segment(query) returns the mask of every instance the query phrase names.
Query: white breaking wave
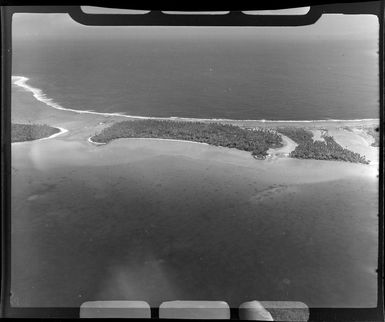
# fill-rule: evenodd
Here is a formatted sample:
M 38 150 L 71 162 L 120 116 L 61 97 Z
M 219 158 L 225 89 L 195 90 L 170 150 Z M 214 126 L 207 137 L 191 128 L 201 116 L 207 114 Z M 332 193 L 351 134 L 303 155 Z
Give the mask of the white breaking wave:
M 296 122 L 301 123 L 311 123 L 334 122 L 351 122 L 374 121 L 379 121 L 379 119 L 352 119 L 348 120 L 338 119 L 312 120 L 266 120 L 262 119 L 258 120 L 248 119 L 242 120 L 219 118 L 195 118 L 173 117 L 175 116 L 167 117 L 161 117 L 139 116 L 129 115 L 120 113 L 116 113 L 98 112 L 90 110 L 79 110 L 70 108 L 66 108 L 57 103 L 51 98 L 47 97 L 47 96 L 41 89 L 33 87 L 27 84 L 29 78 L 24 76 L 12 76 L 12 83 L 32 93 L 35 98 L 40 101 L 49 106 L 58 110 L 67 111 L 82 114 L 88 114 L 106 116 L 114 116 L 138 119 L 168 120 L 193 121 L 219 121 L 240 122 L 245 121 L 249 122 L 276 123 L 292 123 Z
M 12 76 L 12 83 L 32 93 L 35 98 L 40 101 L 49 106 L 58 110 L 69 111 L 82 114 L 92 114 L 108 116 L 125 116 L 119 113 L 105 113 L 97 112 L 86 110 L 78 110 L 64 107 L 57 103 L 51 98 L 47 97 L 47 96 L 41 89 L 33 87 L 27 84 L 29 78 L 24 76 Z
M 51 136 L 39 139 L 37 140 L 44 140 L 51 139 L 63 134 L 68 132 L 68 130 L 64 128 L 56 126 L 54 127 L 57 128 L 60 130 L 59 132 L 52 135 Z
M 52 135 L 51 136 L 38 139 L 34 140 L 30 140 L 17 142 L 12 142 L 12 145 L 17 145 L 24 144 L 33 143 L 37 141 L 40 141 L 54 138 L 58 136 L 68 132 L 68 130 L 64 128 L 56 126 L 54 127 L 60 130 L 59 132 Z
M 96 145 L 104 145 L 107 143 L 96 142 L 92 140 L 92 137 L 89 137 L 87 140 L 88 142 Z

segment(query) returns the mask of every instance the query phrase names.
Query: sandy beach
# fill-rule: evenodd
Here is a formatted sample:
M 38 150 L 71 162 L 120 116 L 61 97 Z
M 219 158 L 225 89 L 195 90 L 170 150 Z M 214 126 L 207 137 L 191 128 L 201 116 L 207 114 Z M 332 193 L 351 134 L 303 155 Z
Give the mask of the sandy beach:
M 251 298 L 261 300 L 300 300 L 313 307 L 364 307 L 374 305 L 376 300 L 378 169 L 378 148 L 371 147 L 371 140 L 361 128 L 368 126 L 378 126 L 378 121 L 285 122 L 284 126 L 306 127 L 314 131 L 327 131 L 343 146 L 363 154 L 372 162 L 368 165 L 333 161 L 300 160 L 287 157 L 297 144 L 285 136 L 283 148 L 270 150 L 267 160 L 255 160 L 250 153 L 233 149 L 173 140 L 133 139 L 117 139 L 105 145 L 94 145 L 89 138 L 107 126 L 126 117 L 79 113 L 55 109 L 35 99 L 31 93 L 13 85 L 12 102 L 12 121 L 20 123 L 42 123 L 62 129 L 59 135 L 43 140 L 12 144 L 12 237 L 16 252 L 12 259 L 12 304 L 22 306 L 79 306 L 83 301 L 115 298 L 148 300 L 154 306 L 164 300 L 183 299 L 224 299 L 234 306 Z M 241 127 L 282 127 L 282 122 L 231 121 Z M 274 277 L 269 275 L 271 267 L 275 268 Z M 25 270 L 27 260 L 32 265 Z M 282 243 L 289 246 L 282 251 Z M 70 228 L 79 226 L 79 231 Z

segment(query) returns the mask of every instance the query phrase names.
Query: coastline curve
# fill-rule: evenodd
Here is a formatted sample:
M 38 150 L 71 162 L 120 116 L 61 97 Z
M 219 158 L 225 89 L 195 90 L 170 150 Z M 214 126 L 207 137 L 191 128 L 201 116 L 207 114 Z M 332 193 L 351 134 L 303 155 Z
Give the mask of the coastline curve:
M 305 123 L 309 124 L 331 122 L 329 123 L 348 122 L 358 123 L 361 122 L 379 122 L 379 118 L 357 119 L 332 119 L 310 120 L 276 120 L 254 119 L 237 119 L 215 118 L 191 118 L 171 116 L 169 117 L 159 117 L 145 116 L 129 115 L 117 112 L 113 113 L 103 112 L 99 112 L 91 110 L 80 110 L 71 108 L 67 108 L 62 106 L 51 98 L 50 98 L 40 89 L 27 84 L 30 78 L 23 76 L 12 75 L 12 83 L 32 93 L 35 99 L 47 105 L 48 106 L 58 110 L 67 111 L 80 114 L 88 114 L 109 117 L 113 116 L 118 117 L 122 117 L 131 119 L 158 120 L 190 121 L 213 122 L 257 122 L 265 125 L 271 123 L 281 123 L 285 124 L 294 123 Z

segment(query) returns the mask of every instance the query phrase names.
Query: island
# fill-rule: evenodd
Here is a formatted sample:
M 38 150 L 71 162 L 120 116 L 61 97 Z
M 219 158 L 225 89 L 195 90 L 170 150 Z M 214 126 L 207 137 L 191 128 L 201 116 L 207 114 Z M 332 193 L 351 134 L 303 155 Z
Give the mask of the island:
M 56 134 L 62 131 L 58 128 L 52 127 L 45 124 L 25 124 L 11 123 L 11 143 L 36 140 L 49 137 Z
M 294 150 L 290 152 L 289 157 L 301 159 L 328 160 L 343 161 L 355 163 L 369 164 L 369 161 L 363 156 L 356 152 L 351 151 L 337 143 L 331 135 L 324 134 L 317 141 L 313 137 L 313 133 L 305 128 L 289 127 L 265 128 L 258 127 L 246 128 L 231 124 L 167 120 L 147 119 L 140 120 L 132 120 L 117 122 L 105 128 L 99 133 L 91 137 L 90 142 L 98 144 L 105 144 L 115 139 L 124 138 L 152 138 L 191 141 L 237 149 L 251 152 L 254 157 L 261 160 L 266 159 L 269 149 L 276 149 L 283 146 L 282 135 L 287 137 L 294 141 L 297 145 Z
M 104 129 L 99 133 L 90 138 L 91 142 L 98 143 L 107 143 L 114 139 L 123 138 L 150 138 L 169 139 L 191 141 L 241 150 L 248 151 L 257 159 L 265 159 L 268 154 L 267 151 L 271 148 L 277 148 L 282 146 L 282 138 L 275 130 L 269 129 L 247 129 L 237 126 L 229 124 L 161 120 L 148 119 L 142 120 L 134 120 L 118 122 Z

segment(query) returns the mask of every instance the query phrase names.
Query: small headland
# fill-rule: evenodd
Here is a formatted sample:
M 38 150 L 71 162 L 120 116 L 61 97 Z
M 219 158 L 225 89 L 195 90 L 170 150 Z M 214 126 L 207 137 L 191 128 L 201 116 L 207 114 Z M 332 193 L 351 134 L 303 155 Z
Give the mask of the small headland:
M 50 137 L 61 132 L 61 129 L 43 124 L 24 124 L 12 123 L 11 128 L 11 142 L 13 143 L 18 142 L 31 141 Z

